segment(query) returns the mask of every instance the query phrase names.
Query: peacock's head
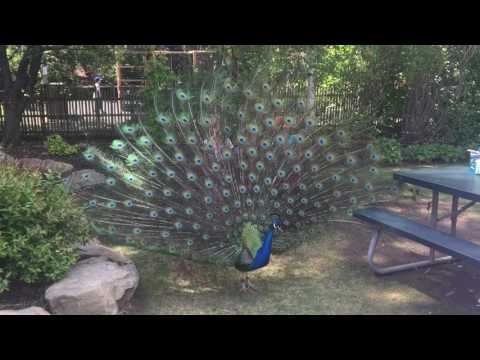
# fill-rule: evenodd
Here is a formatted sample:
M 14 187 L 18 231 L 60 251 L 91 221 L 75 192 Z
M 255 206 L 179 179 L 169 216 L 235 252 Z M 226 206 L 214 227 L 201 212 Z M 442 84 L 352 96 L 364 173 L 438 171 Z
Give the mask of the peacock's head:
M 283 231 L 281 227 L 281 226 L 283 223 L 279 215 L 275 214 L 272 214 L 272 222 L 271 226 L 273 230 L 276 230 Z

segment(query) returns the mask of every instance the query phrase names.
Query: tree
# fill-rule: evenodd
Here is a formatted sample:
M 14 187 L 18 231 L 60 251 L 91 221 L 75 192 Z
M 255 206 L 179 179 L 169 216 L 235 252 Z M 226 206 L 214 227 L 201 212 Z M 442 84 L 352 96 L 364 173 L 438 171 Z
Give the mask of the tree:
M 16 47 L 10 51 L 7 51 L 8 45 L 0 45 L 0 76 L 2 77 L 3 89 L 2 100 L 5 112 L 5 123 L 2 144 L 6 147 L 11 147 L 16 145 L 20 139 L 20 126 L 22 115 L 28 100 L 28 97 L 32 95 L 34 87 L 37 81 L 43 54 L 50 47 L 43 45 L 36 45 L 20 46 Z M 18 65 L 15 70 L 13 65 L 18 60 Z
M 0 45 L 0 84 L 3 88 L 0 93 L 5 112 L 5 123 L 2 141 L 2 145 L 6 147 L 12 147 L 18 144 L 21 134 L 21 121 L 23 112 L 28 104 L 28 100 L 34 95 L 35 87 L 38 82 L 40 68 L 43 62 L 49 66 L 50 78 L 57 81 L 67 81 L 72 80 L 73 71 L 77 65 L 89 66 L 94 71 L 103 71 L 107 77 L 113 78 L 113 70 L 116 58 L 116 45 L 101 46 L 81 45 L 76 46 L 62 45 Z

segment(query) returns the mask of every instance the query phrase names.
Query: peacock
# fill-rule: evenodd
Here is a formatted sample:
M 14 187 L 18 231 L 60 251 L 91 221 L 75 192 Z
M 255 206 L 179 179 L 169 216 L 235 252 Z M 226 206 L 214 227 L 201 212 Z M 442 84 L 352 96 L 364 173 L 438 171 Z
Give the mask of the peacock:
M 120 242 L 153 251 L 160 251 L 188 259 L 232 266 L 243 273 L 242 289 L 252 289 L 247 274 L 269 264 L 272 251 L 286 251 L 303 241 L 294 233 L 298 230 L 340 216 L 351 216 L 355 208 L 376 202 L 379 192 L 392 192 L 392 184 L 381 180 L 378 163 L 381 157 L 374 144 L 362 129 L 353 131 L 349 127 L 329 126 L 320 124 L 307 94 L 291 96 L 291 82 L 273 82 L 259 71 L 245 80 L 235 79 L 224 69 L 214 71 L 198 85 L 177 84 L 165 94 L 160 91 L 153 95 L 152 119 L 131 121 L 118 126 L 119 134 L 107 150 L 89 145 L 82 156 L 106 176 L 104 184 L 82 194 L 92 225 L 98 233 Z M 291 235 L 276 238 L 281 231 Z

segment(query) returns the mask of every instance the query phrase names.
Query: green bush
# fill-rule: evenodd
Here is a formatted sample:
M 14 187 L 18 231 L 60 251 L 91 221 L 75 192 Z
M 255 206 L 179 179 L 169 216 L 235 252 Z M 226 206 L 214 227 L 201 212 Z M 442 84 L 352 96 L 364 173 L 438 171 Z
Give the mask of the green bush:
M 445 144 L 423 144 L 419 145 L 411 145 L 407 146 L 402 149 L 402 158 L 407 161 L 423 163 L 438 162 L 445 162 L 449 163 L 461 161 L 466 161 L 467 156 L 464 148 Z
M 398 140 L 391 138 L 380 138 L 376 140 L 375 145 L 382 157 L 382 162 L 388 165 L 395 165 L 399 164 L 402 160 L 401 146 Z
M 59 280 L 77 260 L 77 254 L 74 247 L 74 243 L 81 244 L 87 240 L 90 232 L 88 223 L 82 209 L 75 201 L 65 188 L 59 175 L 51 173 L 43 174 L 18 169 L 12 166 L 0 166 L 0 292 L 7 290 L 10 282 L 15 281 L 30 283 Z
M 61 136 L 57 134 L 48 137 L 47 140 L 48 153 L 51 155 L 62 156 L 67 156 L 76 155 L 80 150 L 77 145 L 71 145 L 65 142 Z

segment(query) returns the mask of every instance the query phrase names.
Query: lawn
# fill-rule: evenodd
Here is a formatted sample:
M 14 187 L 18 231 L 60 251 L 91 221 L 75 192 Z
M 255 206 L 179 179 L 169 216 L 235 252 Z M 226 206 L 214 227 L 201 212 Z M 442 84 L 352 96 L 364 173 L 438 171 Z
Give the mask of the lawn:
M 371 233 L 367 227 L 354 219 L 349 222 L 331 223 L 314 227 L 311 231 L 299 234 L 306 237 L 306 242 L 298 248 L 285 254 L 273 256 L 271 265 L 252 274 L 251 279 L 260 292 L 240 293 L 240 274 L 234 269 L 219 268 L 209 265 L 193 263 L 175 258 L 122 246 L 113 247 L 134 260 L 140 273 L 140 285 L 130 307 L 125 312 L 129 314 L 424 314 L 479 314 L 480 283 L 478 271 L 460 263 L 444 265 L 380 277 L 373 274 L 367 265 L 366 256 Z M 428 254 L 428 249 L 402 239 L 386 236 L 381 243 L 378 261 L 392 262 L 412 260 Z M 387 206 L 392 210 L 403 213 L 419 221 L 428 222 L 428 214 L 426 207 L 431 195 L 428 191 L 421 191 L 415 201 L 406 190 L 400 200 Z M 480 230 L 480 210 L 478 205 L 459 218 L 457 235 L 475 241 L 475 232 Z M 449 196 L 440 196 L 440 210 L 448 209 L 450 202 Z M 438 226 L 447 228 L 449 224 L 447 219 Z M 392 169 L 388 169 L 383 176 L 391 176 Z

